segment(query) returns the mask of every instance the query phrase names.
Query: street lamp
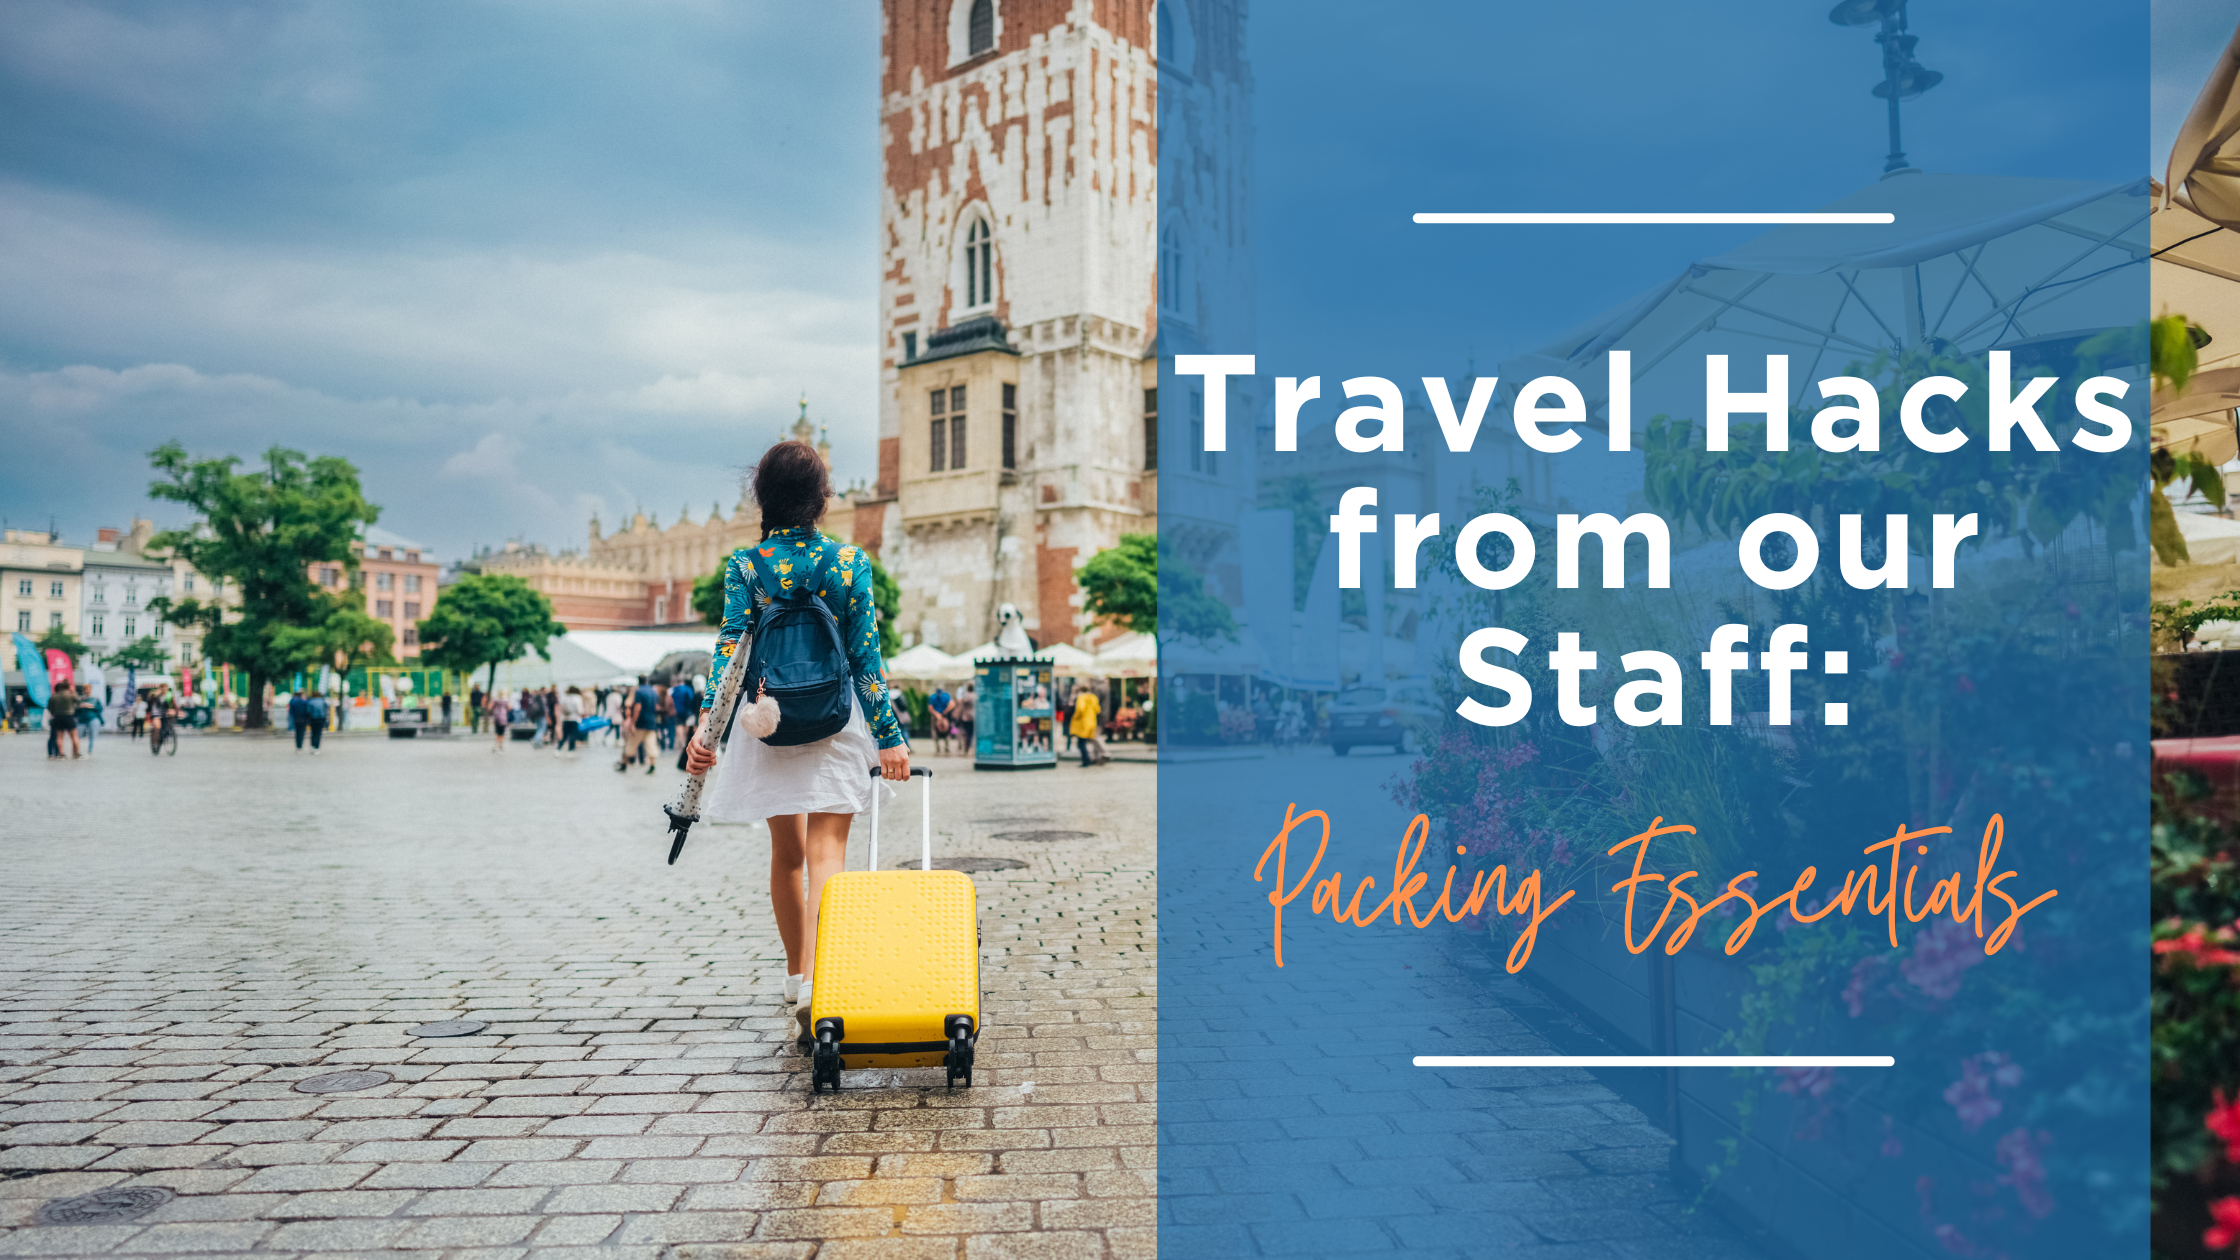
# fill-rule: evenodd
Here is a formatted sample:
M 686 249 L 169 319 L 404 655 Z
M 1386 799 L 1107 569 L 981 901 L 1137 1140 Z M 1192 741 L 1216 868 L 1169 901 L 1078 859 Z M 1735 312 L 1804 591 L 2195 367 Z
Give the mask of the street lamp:
M 1872 88 L 1872 94 L 1887 101 L 1890 147 L 1884 170 L 1886 175 L 1909 167 L 1901 140 L 1899 102 L 1917 97 L 1943 81 L 1943 74 L 1920 66 L 1912 54 L 1919 38 L 1907 33 L 1907 0 L 1842 0 L 1828 13 L 1831 23 L 1846 26 L 1880 25 L 1876 39 L 1883 49 L 1884 79 Z

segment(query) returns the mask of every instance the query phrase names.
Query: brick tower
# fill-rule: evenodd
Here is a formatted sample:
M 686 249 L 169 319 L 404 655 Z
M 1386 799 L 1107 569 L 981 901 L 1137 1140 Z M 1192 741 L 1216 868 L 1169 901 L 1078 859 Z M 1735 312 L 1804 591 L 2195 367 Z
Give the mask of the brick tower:
M 913 640 L 960 652 L 992 638 L 999 604 L 1017 604 L 1038 642 L 1073 641 L 1086 633 L 1073 570 L 1124 533 L 1155 529 L 1156 449 L 1150 438 L 1155 393 L 1156 77 L 1151 0 L 883 0 L 880 469 L 876 493 L 857 507 L 855 539 L 876 550 L 903 587 L 899 628 Z

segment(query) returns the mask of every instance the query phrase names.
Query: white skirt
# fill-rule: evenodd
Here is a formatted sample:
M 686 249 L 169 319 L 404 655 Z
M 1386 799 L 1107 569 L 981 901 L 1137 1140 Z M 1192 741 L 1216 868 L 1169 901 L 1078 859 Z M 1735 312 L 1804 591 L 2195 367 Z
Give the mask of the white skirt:
M 879 761 L 879 751 L 857 697 L 851 696 L 851 717 L 841 732 L 806 745 L 771 746 L 734 724 L 707 786 L 703 814 L 712 823 L 746 823 L 778 816 L 816 812 L 854 814 L 869 810 L 875 790 L 892 795 L 892 787 L 871 776 Z

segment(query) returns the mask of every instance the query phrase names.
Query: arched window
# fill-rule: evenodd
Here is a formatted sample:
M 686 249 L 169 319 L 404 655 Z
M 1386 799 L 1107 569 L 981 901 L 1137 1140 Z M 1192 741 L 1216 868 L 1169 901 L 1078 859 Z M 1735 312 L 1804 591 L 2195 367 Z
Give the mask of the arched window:
M 1170 224 L 1161 238 L 1158 260 L 1158 283 L 1159 305 L 1163 311 L 1178 312 L 1183 311 L 1183 259 L 1182 236 L 1179 226 Z
M 966 310 L 993 304 L 992 235 L 986 219 L 975 217 L 968 227 L 964 255 L 966 299 Z
M 968 56 L 977 56 L 992 50 L 994 46 L 994 0 L 973 0 L 968 19 Z

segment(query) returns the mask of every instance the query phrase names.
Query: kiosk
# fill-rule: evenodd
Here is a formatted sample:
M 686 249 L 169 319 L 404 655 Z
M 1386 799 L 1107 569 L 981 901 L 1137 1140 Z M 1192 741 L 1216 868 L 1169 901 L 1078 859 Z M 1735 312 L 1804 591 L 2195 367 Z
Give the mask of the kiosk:
M 977 657 L 973 660 L 977 685 L 975 768 L 993 770 L 1055 768 L 1053 660 L 1047 653 Z

